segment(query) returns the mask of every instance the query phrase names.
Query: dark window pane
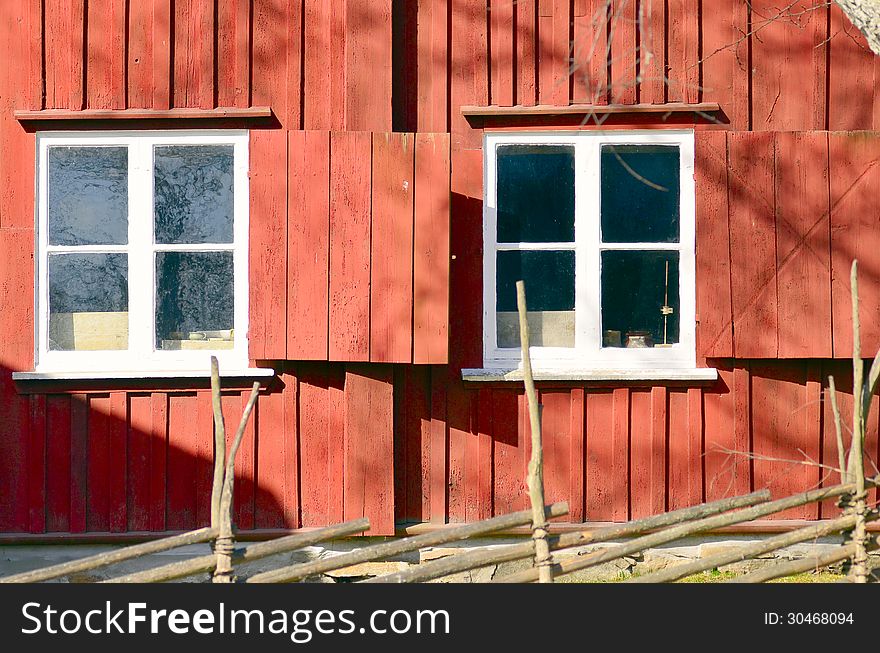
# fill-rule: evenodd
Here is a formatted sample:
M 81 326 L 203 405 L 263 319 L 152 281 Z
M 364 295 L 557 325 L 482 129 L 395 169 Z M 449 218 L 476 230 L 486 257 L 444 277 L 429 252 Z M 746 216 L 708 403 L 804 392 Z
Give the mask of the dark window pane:
M 67 351 L 121 350 L 128 348 L 128 262 L 126 254 L 60 254 L 48 256 L 49 294 L 49 349 Z
M 680 193 L 679 150 L 678 146 L 632 145 L 607 145 L 602 147 L 601 162 L 601 219 L 602 241 L 609 243 L 642 242 L 679 242 L 679 197 Z
M 125 245 L 128 238 L 128 151 L 126 147 L 51 147 L 48 151 L 48 208 L 49 244 L 54 245 Z
M 659 346 L 677 343 L 679 339 L 679 252 L 637 251 L 604 251 L 602 255 L 602 314 L 603 346 Z
M 574 148 L 570 146 L 527 145 L 510 145 L 497 148 L 497 241 L 503 243 L 530 242 L 574 242 Z
M 156 332 L 158 349 L 232 349 L 234 335 L 233 256 L 231 252 L 192 253 L 188 252 L 160 252 L 156 254 L 157 299 Z
M 233 243 L 233 147 L 224 145 L 206 146 L 169 146 L 155 147 L 154 155 L 155 237 L 157 243 Z
M 519 280 L 524 280 L 527 300 L 530 341 L 533 346 L 558 347 L 573 347 L 575 343 L 575 253 L 571 251 L 499 251 L 497 255 L 496 302 L 497 346 L 502 348 L 519 347 L 520 343 L 515 283 Z

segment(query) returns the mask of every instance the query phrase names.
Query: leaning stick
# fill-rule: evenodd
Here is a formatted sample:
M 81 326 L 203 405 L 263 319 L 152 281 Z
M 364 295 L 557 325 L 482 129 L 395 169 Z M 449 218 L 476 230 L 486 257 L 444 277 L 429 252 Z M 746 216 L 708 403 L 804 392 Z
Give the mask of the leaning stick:
M 213 539 L 217 535 L 217 531 L 209 527 L 131 546 L 44 568 L 0 578 L 0 583 L 35 583 L 67 576 L 71 574 L 87 571 L 122 562 L 143 556 L 162 552 L 183 546 L 205 542 Z
M 304 533 L 297 533 L 270 541 L 257 543 L 235 551 L 232 556 L 233 562 L 237 564 L 243 564 L 281 553 L 313 545 L 324 541 L 356 534 L 369 529 L 369 521 L 366 517 L 356 520 Z M 216 557 L 213 553 L 108 580 L 103 583 L 153 583 L 169 581 L 213 570 L 216 564 Z
M 217 583 L 228 583 L 233 581 L 232 555 L 234 550 L 233 525 L 232 515 L 234 476 L 234 464 L 249 418 L 257 399 L 260 387 L 259 382 L 254 382 L 250 396 L 244 410 L 230 450 L 226 466 L 221 495 L 219 517 L 220 515 L 219 534 L 215 544 L 215 553 L 217 557 L 217 561 L 212 580 Z
M 823 554 L 771 565 L 742 576 L 736 577 L 726 581 L 726 583 L 763 583 L 773 579 L 782 578 L 796 574 L 818 570 L 838 562 L 851 558 L 855 551 L 855 547 L 852 543 L 842 547 L 838 547 Z
M 732 551 L 708 557 L 639 577 L 631 578 L 623 582 L 632 583 L 666 583 L 675 581 L 688 576 L 767 553 L 795 544 L 815 539 L 850 528 L 855 525 L 857 519 L 856 515 L 847 515 L 840 518 L 810 526 L 763 540 L 750 545 L 739 547 Z
M 528 467 L 527 483 L 532 510 L 532 536 L 535 546 L 535 566 L 539 569 L 539 583 L 553 583 L 552 560 L 547 540 L 548 536 L 547 524 L 544 513 L 543 459 L 540 408 L 539 406 L 531 367 L 526 300 L 524 282 L 520 279 L 516 284 L 517 302 L 525 388 L 528 402 L 531 438 L 531 455 Z
M 211 526 L 219 531 L 220 525 L 220 505 L 224 476 L 226 443 L 225 439 L 225 427 L 222 410 L 220 390 L 219 367 L 216 356 L 211 356 L 211 382 L 214 429 L 214 464 L 211 503 Z
M 814 490 L 756 506 L 679 525 L 639 538 L 618 546 L 574 559 L 562 561 L 556 565 L 556 576 L 562 575 L 608 562 L 697 533 L 716 529 L 752 520 L 787 509 L 843 495 L 854 491 L 855 483 Z M 500 582 L 533 582 L 536 578 L 531 569 L 500 579 Z
M 733 508 L 755 504 L 769 499 L 769 492 L 765 490 L 751 494 L 718 501 L 651 517 L 625 524 L 616 525 L 595 530 L 567 533 L 548 538 L 551 550 L 559 550 L 635 534 L 674 523 L 678 523 L 707 515 L 716 514 Z M 430 562 L 408 570 L 375 578 L 364 582 L 396 583 L 421 582 L 498 563 L 526 558 L 534 555 L 533 541 L 517 544 L 470 551 Z M 529 568 L 529 580 L 536 580 L 538 576 L 536 568 Z
M 397 555 L 431 546 L 445 544 L 532 523 L 532 511 L 527 510 L 464 525 L 393 541 L 385 542 L 328 558 L 267 571 L 250 577 L 247 583 L 270 583 L 291 582 L 329 571 L 341 569 L 366 562 L 385 559 Z M 546 506 L 546 516 L 551 519 L 568 514 L 568 505 L 564 502 Z

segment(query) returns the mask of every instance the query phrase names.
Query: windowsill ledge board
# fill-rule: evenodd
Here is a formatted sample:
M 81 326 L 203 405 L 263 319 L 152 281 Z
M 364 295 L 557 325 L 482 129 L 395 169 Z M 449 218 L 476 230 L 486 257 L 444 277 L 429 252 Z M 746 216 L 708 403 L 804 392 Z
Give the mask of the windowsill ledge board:
M 565 127 L 616 125 L 667 126 L 672 127 L 685 125 L 704 124 L 716 125 L 728 123 L 727 118 L 719 104 L 714 102 L 697 103 L 633 104 L 628 105 L 620 104 L 597 105 L 589 104 L 514 106 L 481 106 L 467 105 L 461 107 L 461 113 L 473 128 L 508 128 L 538 126 Z
M 238 124 L 273 121 L 274 117 L 271 107 L 265 106 L 243 108 L 229 107 L 210 109 L 179 108 L 164 110 L 159 109 L 79 110 L 56 109 L 36 110 L 19 110 L 14 112 L 15 119 L 24 125 L 46 128 L 49 124 L 62 129 L 71 125 L 101 126 L 110 123 L 121 125 L 137 122 L 143 122 L 173 124 L 206 124 L 210 125 L 231 123 Z
M 643 382 L 674 383 L 678 382 L 693 383 L 714 383 L 719 378 L 716 368 L 689 368 L 687 369 L 648 369 L 626 370 L 615 369 L 567 370 L 533 370 L 533 377 L 536 382 L 549 381 L 576 382 L 615 382 L 622 383 Z M 463 368 L 462 373 L 462 380 L 466 382 L 500 383 L 511 382 L 523 383 L 523 371 L 519 369 L 477 368 Z

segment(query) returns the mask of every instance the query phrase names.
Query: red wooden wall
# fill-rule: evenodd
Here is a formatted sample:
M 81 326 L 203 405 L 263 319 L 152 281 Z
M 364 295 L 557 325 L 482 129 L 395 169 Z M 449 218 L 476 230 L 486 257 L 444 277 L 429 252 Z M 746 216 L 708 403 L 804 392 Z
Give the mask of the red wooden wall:
M 464 385 L 459 369 L 481 365 L 482 135 L 462 118 L 460 105 L 719 102 L 722 123 L 697 126 L 699 354 L 721 370 L 714 387 L 544 385 L 547 493 L 571 503 L 571 520 L 614 521 L 766 486 L 781 494 L 820 483 L 818 467 L 779 462 L 786 458 L 834 461 L 824 389 L 830 372 L 845 390 L 849 349 L 847 276 L 851 258 L 861 259 L 865 351 L 880 348 L 880 247 L 876 246 L 878 143 L 880 124 L 880 63 L 837 9 L 801 2 L 782 12 L 769 0 L 422 0 L 416 2 L 299 0 L 5 0 L 0 8 L 0 60 L 16 64 L 0 67 L 0 446 L 0 532 L 114 532 L 181 529 L 205 522 L 211 439 L 206 390 L 182 387 L 22 388 L 10 374 L 33 366 L 34 137 L 13 118 L 13 110 L 271 106 L 278 123 L 253 129 L 251 145 L 252 358 L 271 361 L 280 377 L 261 397 L 238 467 L 237 519 L 244 530 L 313 526 L 367 514 L 377 534 L 393 532 L 394 521 L 465 521 L 508 511 L 526 501 L 521 482 L 529 452 L 523 399 L 516 387 Z M 229 389 L 223 400 L 231 420 L 241 408 L 241 392 Z M 869 455 L 878 458 L 876 408 L 872 417 Z M 812 519 L 826 514 L 807 507 L 783 517 Z M 755 459 L 733 456 L 729 451 L 752 451 Z

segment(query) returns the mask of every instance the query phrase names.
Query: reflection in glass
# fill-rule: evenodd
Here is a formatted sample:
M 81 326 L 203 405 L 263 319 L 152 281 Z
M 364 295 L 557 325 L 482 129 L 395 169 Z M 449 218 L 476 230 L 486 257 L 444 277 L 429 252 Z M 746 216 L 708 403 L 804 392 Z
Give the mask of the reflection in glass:
M 57 254 L 48 256 L 49 296 L 49 349 L 63 351 L 122 350 L 128 348 L 128 260 L 126 254 Z
M 125 245 L 128 239 L 128 149 L 124 147 L 53 147 L 48 148 L 48 237 L 50 245 Z
M 679 242 L 679 203 L 680 187 L 678 146 L 654 145 L 604 145 L 601 154 L 601 223 L 602 241 L 606 243 Z
M 203 243 L 233 243 L 233 145 L 196 146 L 157 146 L 154 151 L 154 181 L 155 241 L 162 244 Z
M 603 251 L 602 256 L 602 326 L 604 347 L 656 347 L 677 343 L 679 339 L 680 298 L 679 293 L 679 253 L 659 251 Z
M 574 148 L 570 146 L 528 145 L 508 145 L 499 147 L 497 151 L 497 242 L 504 243 L 533 242 L 574 242 Z
M 575 343 L 575 252 L 567 251 L 501 251 L 497 252 L 496 296 L 497 346 L 503 348 L 520 347 L 519 327 L 515 284 L 519 279 L 525 282 L 528 309 L 527 318 L 529 325 L 531 345 L 547 347 L 573 347 Z
M 157 348 L 163 350 L 232 349 L 234 337 L 233 254 L 229 252 L 160 252 L 156 254 L 157 301 L 156 328 Z

